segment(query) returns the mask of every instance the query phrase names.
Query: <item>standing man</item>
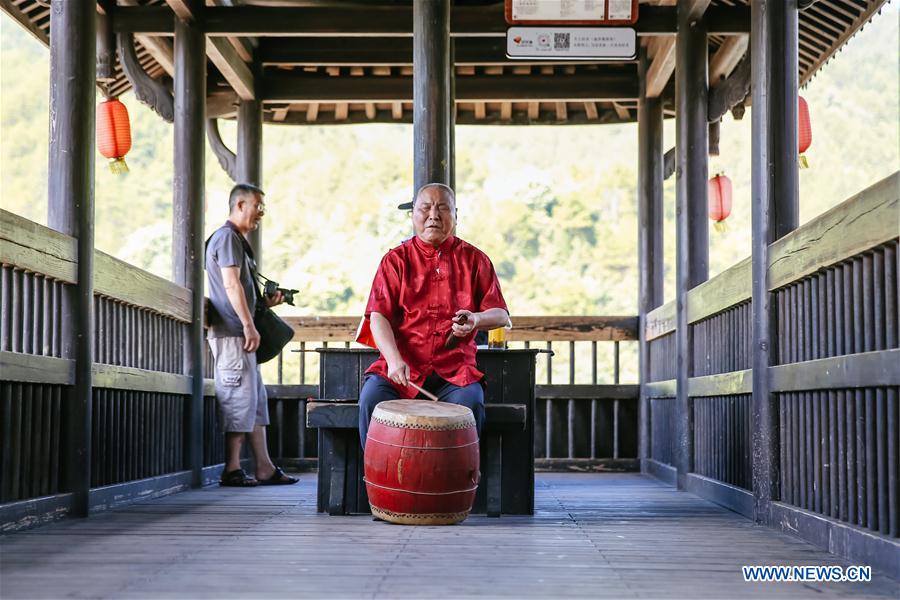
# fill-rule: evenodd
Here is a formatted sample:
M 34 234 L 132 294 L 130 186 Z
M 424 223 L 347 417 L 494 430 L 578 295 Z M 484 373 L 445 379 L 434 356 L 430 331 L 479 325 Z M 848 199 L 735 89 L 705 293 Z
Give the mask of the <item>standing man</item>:
M 215 362 L 215 384 L 219 421 L 225 433 L 226 461 L 220 485 L 240 487 L 293 484 L 299 480 L 286 474 L 272 462 L 267 450 L 265 426 L 269 424 L 267 395 L 256 358 L 256 351 L 260 343 L 260 336 L 253 322 L 258 296 L 255 278 L 256 268 L 252 250 L 245 236 L 257 228 L 265 212 L 262 189 L 240 182 L 231 189 L 229 200 L 230 218 L 208 239 L 206 251 L 206 268 L 209 285 L 210 316 L 208 320 L 208 340 Z M 248 476 L 240 466 L 240 454 L 245 435 L 249 437 L 255 460 L 255 478 Z M 269 307 L 282 303 L 283 297 L 280 291 L 274 296 L 264 298 Z
M 418 190 L 413 205 L 412 222 L 415 235 L 387 253 L 383 258 L 374 279 L 365 313 L 365 322 L 357 341 L 371 345 L 366 329 L 370 330 L 372 340 L 381 354 L 368 370 L 359 400 L 359 429 L 362 448 L 366 446 L 367 430 L 376 405 L 382 401 L 401 398 L 416 398 L 419 392 L 410 384 L 418 385 L 438 396 L 440 400 L 466 406 L 472 410 L 480 433 L 484 418 L 484 390 L 481 382 L 484 376 L 476 367 L 476 347 L 473 339 L 477 330 L 488 330 L 508 325 L 509 315 L 492 262 L 482 251 L 453 235 L 456 225 L 455 194 L 449 186 L 430 182 Z

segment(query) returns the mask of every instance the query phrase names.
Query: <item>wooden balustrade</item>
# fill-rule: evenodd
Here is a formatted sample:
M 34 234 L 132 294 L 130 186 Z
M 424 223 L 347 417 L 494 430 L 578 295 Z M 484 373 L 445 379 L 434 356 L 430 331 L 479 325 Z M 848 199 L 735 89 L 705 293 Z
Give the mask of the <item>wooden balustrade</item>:
M 150 494 L 181 489 L 191 484 L 185 456 L 190 437 L 200 432 L 188 432 L 184 407 L 190 396 L 190 378 L 185 361 L 183 341 L 191 318 L 190 291 L 95 250 L 93 391 L 91 435 L 91 503 L 96 509 Z M 68 348 L 70 332 L 65 302 L 70 288 L 76 283 L 76 248 L 75 239 L 0 209 L 0 295 L 3 304 L 0 313 L 0 407 L 4 439 L 0 477 L 0 519 L 6 528 L 39 520 L 46 514 L 64 515 L 72 501 L 62 477 L 69 392 L 74 383 L 74 361 Z M 215 439 L 215 418 L 206 421 L 206 439 Z M 221 453 L 211 449 L 208 457 L 221 463 Z M 209 381 L 205 393 L 213 395 Z
M 769 246 L 769 287 L 775 318 L 772 339 L 776 360 L 768 374 L 778 407 L 779 491 L 772 510 L 783 519 L 805 520 L 795 507 L 897 539 L 900 518 L 898 391 L 900 387 L 900 350 L 898 346 L 898 239 L 900 175 L 895 173 Z M 750 395 L 752 391 L 751 267 L 749 258 L 689 291 L 685 298 L 692 343 L 688 364 L 692 443 L 686 449 L 675 443 L 673 431 L 676 357 L 674 350 L 675 305 L 672 301 L 647 314 L 644 335 L 650 344 L 651 380 L 643 385 L 650 404 L 650 470 L 674 482 L 677 452 L 691 451 L 691 472 L 686 475 L 687 488 L 749 516 L 752 512 Z M 847 544 L 876 543 L 851 536 Z

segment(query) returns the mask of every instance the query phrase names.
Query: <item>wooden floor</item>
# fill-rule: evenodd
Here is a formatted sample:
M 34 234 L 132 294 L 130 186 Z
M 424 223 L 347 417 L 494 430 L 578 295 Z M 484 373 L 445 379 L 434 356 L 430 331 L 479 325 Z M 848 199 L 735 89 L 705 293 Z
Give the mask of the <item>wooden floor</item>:
M 146 502 L 84 520 L 73 519 L 0 538 L 0 595 L 4 599 L 24 597 L 178 598 L 271 597 L 358 598 L 499 597 L 682 598 L 807 597 L 899 598 L 900 584 L 875 571 L 872 583 L 787 584 L 743 583 L 740 565 L 850 564 L 795 538 L 763 527 L 705 501 L 638 474 L 538 474 L 536 517 L 471 518 L 461 525 L 449 527 L 407 527 L 372 521 L 368 516 L 332 517 L 315 513 L 315 474 L 302 474 L 300 484 L 291 487 L 244 489 L 206 488 Z

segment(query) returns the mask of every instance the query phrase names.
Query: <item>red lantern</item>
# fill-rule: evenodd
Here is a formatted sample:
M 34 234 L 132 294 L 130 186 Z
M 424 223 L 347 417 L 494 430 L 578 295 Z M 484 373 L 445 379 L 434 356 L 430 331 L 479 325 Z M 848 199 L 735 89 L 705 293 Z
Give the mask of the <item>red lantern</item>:
M 800 168 L 808 168 L 808 163 L 804 154 L 811 144 L 812 136 L 809 111 L 808 104 L 802 96 L 798 96 L 798 136 L 800 160 Z
M 111 98 L 100 103 L 96 108 L 97 145 L 98 149 L 103 156 L 110 160 L 110 170 L 115 174 L 128 172 L 128 168 L 124 158 L 131 148 L 131 136 L 129 119 L 126 107 L 116 98 Z
M 730 179 L 723 174 L 719 174 L 708 180 L 708 197 L 709 205 L 708 210 L 709 216 L 714 222 L 715 229 L 719 232 L 725 231 L 725 225 L 724 221 L 730 214 L 732 206 L 732 183 Z

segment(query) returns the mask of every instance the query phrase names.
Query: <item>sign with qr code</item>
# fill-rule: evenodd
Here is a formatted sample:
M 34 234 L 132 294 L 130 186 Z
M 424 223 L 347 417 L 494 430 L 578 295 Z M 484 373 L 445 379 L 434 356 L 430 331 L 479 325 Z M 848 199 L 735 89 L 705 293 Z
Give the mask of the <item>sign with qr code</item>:
M 635 29 L 631 28 L 545 27 L 512 27 L 507 30 L 507 56 L 512 59 L 581 60 L 628 60 L 635 57 L 637 45 Z
M 505 0 L 505 18 L 509 25 L 547 25 L 552 24 L 575 25 L 633 25 L 638 19 L 638 0 Z

